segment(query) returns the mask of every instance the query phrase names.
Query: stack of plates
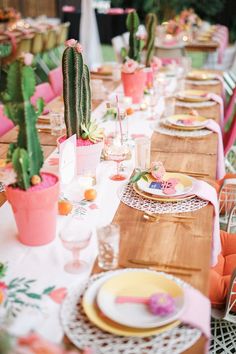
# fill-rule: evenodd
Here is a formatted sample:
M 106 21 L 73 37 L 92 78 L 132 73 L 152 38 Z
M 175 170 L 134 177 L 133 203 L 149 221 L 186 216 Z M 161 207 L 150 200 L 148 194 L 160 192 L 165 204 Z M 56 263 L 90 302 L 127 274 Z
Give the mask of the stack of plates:
M 169 128 L 179 130 L 188 130 L 188 131 L 204 129 L 208 120 L 207 118 L 200 116 L 196 116 L 188 114 L 179 114 L 171 116 L 170 116 L 163 120 L 163 124 Z
M 83 307 L 87 316 L 92 323 L 101 329 L 110 333 L 123 336 L 145 337 L 163 332 L 175 327 L 180 323 L 179 319 L 184 309 L 185 302 L 183 289 L 173 280 L 162 274 L 153 271 L 143 270 L 127 269 L 125 272 L 124 270 L 106 273 L 104 276 L 94 281 L 88 288 L 84 294 L 83 299 Z M 170 295 L 175 299 L 176 307 L 173 313 L 166 316 L 153 315 L 149 310 L 147 304 L 137 303 L 125 303 L 121 304 L 116 302 L 116 296 L 122 296 L 149 297 L 156 293 L 165 293 Z
M 184 174 L 176 173 L 166 172 L 164 176 L 163 175 L 163 180 L 173 179 L 178 180 L 178 184 L 175 187 L 175 192 L 167 195 L 160 188 L 159 190 L 158 184 L 151 174 L 147 175 L 147 181 L 141 178 L 137 183 L 133 185 L 133 187 L 136 193 L 147 199 L 162 202 L 177 202 L 179 201 L 193 198 L 195 196 L 192 191 L 193 191 L 194 183 L 193 184 L 194 179 Z
M 189 72 L 187 76 L 187 79 L 193 80 L 206 81 L 213 80 L 217 79 L 216 75 L 213 73 L 211 73 L 206 71 L 198 70 L 194 70 L 190 72 Z
M 207 96 L 207 92 L 202 90 L 185 90 L 176 94 L 176 98 L 181 101 L 188 102 L 204 102 L 209 101 L 209 98 Z

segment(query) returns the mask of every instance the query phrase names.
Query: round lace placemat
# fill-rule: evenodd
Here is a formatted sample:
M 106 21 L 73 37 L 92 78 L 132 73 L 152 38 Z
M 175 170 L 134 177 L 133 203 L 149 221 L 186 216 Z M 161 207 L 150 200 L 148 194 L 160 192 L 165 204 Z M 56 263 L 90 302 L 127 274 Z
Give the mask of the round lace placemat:
M 174 354 L 178 354 L 191 347 L 201 336 L 201 332 L 198 328 L 193 328 L 187 325 L 182 324 L 172 329 L 157 335 L 151 336 L 144 339 L 136 337 L 129 337 L 117 336 L 101 330 L 90 322 L 83 310 L 81 302 L 83 294 L 75 288 L 65 299 L 62 306 L 60 315 L 63 328 L 66 334 L 73 344 L 80 349 L 88 347 L 92 348 L 96 354 L 139 354 L 143 353 L 156 354 L 165 354 L 169 353 Z M 179 279 L 164 273 L 160 273 L 172 280 L 182 287 L 190 287 L 190 285 Z M 85 290 L 96 280 L 102 277 L 106 272 L 91 277 L 86 286 Z M 110 271 L 114 273 L 119 272 L 126 272 L 131 269 L 123 269 L 125 270 Z M 145 271 L 145 269 L 135 269 L 135 271 Z
M 122 202 L 131 207 L 145 212 L 148 211 L 153 213 L 157 213 L 161 214 L 166 213 L 179 213 L 195 211 L 206 206 L 208 203 L 208 201 L 205 201 L 197 197 L 176 202 L 162 202 L 150 200 L 143 197 L 137 194 L 134 190 L 131 184 L 127 184 L 121 188 L 118 192 L 118 194 Z
M 213 133 L 209 129 L 205 129 L 195 130 L 190 131 L 173 129 L 169 128 L 160 122 L 158 122 L 153 128 L 155 132 L 157 132 L 163 134 L 172 136 L 185 137 L 199 137 L 208 135 Z

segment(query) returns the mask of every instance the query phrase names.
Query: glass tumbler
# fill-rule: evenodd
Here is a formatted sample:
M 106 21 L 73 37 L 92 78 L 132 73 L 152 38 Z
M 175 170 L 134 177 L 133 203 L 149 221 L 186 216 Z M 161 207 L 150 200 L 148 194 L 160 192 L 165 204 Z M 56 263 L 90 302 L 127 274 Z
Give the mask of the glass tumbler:
M 57 112 L 50 112 L 49 116 L 50 116 L 51 134 L 51 135 L 55 136 L 59 136 L 63 135 L 63 133 L 65 128 L 64 117 L 63 113 Z
M 138 169 L 144 170 L 148 169 L 150 166 L 150 157 L 151 145 L 151 141 L 149 137 L 143 137 L 135 139 L 135 168 L 140 168 Z
M 98 250 L 98 263 L 99 267 L 105 270 L 110 270 L 116 268 L 118 265 L 119 250 L 120 236 L 120 229 L 119 225 L 115 224 L 111 224 L 97 228 Z

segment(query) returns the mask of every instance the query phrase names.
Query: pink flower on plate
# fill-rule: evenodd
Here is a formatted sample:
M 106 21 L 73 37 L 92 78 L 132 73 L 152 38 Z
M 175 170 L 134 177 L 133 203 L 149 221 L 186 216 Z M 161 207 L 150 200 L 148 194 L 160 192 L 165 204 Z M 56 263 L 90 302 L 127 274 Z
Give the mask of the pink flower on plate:
M 29 53 L 25 53 L 23 56 L 23 60 L 25 65 L 28 66 L 32 65 L 34 55 L 33 57 L 33 54 Z
M 83 52 L 83 48 L 81 44 L 79 43 L 77 43 L 76 48 L 76 49 L 78 53 L 82 53 Z
M 161 181 L 162 181 L 164 174 L 165 176 L 166 171 L 164 167 L 162 162 L 160 161 L 156 162 L 152 162 L 151 165 L 151 173 L 152 177 L 156 179 L 156 180 L 160 182 Z
M 77 40 L 73 39 L 70 39 L 65 42 L 65 46 L 70 47 L 75 47 L 77 44 Z
M 158 71 L 162 66 L 162 60 L 159 58 L 155 56 L 154 56 L 151 61 L 151 67 L 154 71 Z
M 134 73 L 137 69 L 139 65 L 137 62 L 132 59 L 128 59 L 123 65 L 122 68 L 122 72 L 127 73 Z
M 55 302 L 59 304 L 61 304 L 66 296 L 67 294 L 67 289 L 65 288 L 59 288 L 54 290 L 48 294 L 51 299 Z
M 172 178 L 169 179 L 165 181 L 162 181 L 162 189 L 163 193 L 168 195 L 172 194 L 175 194 L 176 193 L 176 189 L 175 186 L 180 182 L 176 179 Z

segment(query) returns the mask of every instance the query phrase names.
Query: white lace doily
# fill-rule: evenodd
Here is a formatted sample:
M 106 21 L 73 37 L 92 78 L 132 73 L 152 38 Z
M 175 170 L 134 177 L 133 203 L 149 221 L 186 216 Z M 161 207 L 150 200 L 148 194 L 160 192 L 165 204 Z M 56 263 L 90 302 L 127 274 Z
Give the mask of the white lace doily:
M 205 201 L 197 197 L 180 201 L 174 202 L 162 202 L 150 200 L 138 195 L 130 184 L 126 184 L 119 192 L 119 196 L 122 202 L 131 207 L 143 211 L 148 211 L 154 213 L 162 214 L 167 213 L 178 213 L 189 212 L 197 210 L 204 207 L 208 204 L 208 201 Z
M 211 107 L 217 104 L 216 103 L 215 101 L 196 102 L 187 102 L 179 101 L 177 100 L 175 105 L 180 107 L 195 108 Z
M 68 337 L 75 346 L 81 349 L 88 347 L 93 348 L 96 354 L 139 354 L 143 353 L 154 354 L 165 354 L 169 353 L 174 354 L 178 354 L 191 347 L 201 336 L 201 332 L 198 328 L 193 328 L 187 325 L 182 324 L 172 329 L 157 335 L 151 336 L 144 339 L 136 337 L 126 337 L 114 335 L 101 330 L 90 322 L 84 312 L 81 302 L 82 296 L 81 292 L 76 289 L 68 295 L 63 303 L 60 316 L 63 328 Z M 190 287 L 190 285 L 181 280 L 171 275 L 165 274 L 165 276 L 174 281 L 179 285 L 183 287 Z M 91 277 L 86 286 L 85 290 L 96 280 L 102 277 L 106 272 Z M 131 269 L 123 269 L 125 270 L 110 271 L 113 272 L 125 272 Z M 134 269 L 137 271 L 145 271 L 145 269 Z
M 213 132 L 208 129 L 193 130 L 191 131 L 181 130 L 173 129 L 169 128 L 160 122 L 158 122 L 153 128 L 155 132 L 157 132 L 163 134 L 172 136 L 185 137 L 196 137 L 205 136 L 211 134 Z

